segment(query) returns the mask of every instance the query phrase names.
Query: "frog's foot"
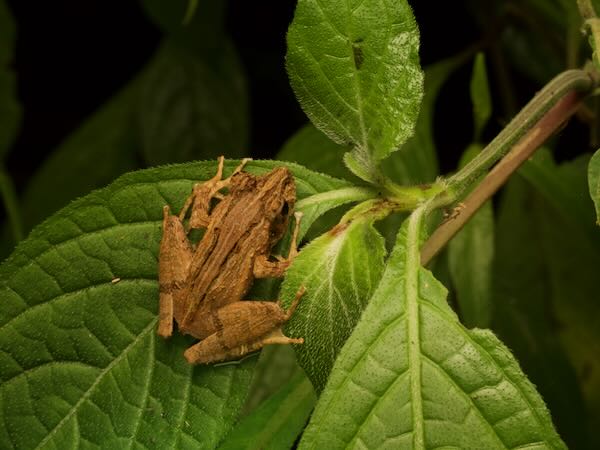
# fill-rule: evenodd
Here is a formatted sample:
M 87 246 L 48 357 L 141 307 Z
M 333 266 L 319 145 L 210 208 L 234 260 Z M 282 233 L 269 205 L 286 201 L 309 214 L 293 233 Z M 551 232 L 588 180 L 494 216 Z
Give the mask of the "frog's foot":
M 284 335 L 281 328 L 277 328 L 264 337 L 260 341 L 261 346 L 267 345 L 278 344 L 282 345 L 297 344 L 304 344 L 304 338 L 291 338 Z

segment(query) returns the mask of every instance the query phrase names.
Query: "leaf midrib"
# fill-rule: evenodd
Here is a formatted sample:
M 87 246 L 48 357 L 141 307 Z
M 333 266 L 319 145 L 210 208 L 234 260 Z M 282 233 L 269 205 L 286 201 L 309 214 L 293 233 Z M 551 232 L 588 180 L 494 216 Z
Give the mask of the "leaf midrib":
M 424 449 L 423 406 L 423 401 L 421 393 L 422 384 L 421 379 L 421 352 L 418 291 L 418 275 L 420 267 L 419 240 L 419 234 L 425 209 L 421 207 L 413 212 L 409 218 L 407 230 L 405 262 L 405 281 L 404 285 L 407 316 L 407 322 L 410 383 L 410 392 L 412 408 L 413 426 L 413 440 L 414 448 Z

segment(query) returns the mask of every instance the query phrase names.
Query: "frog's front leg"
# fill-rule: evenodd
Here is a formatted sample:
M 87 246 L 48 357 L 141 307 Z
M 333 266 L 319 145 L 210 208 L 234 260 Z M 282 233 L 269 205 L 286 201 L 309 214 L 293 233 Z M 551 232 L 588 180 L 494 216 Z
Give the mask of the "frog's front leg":
M 295 225 L 291 241 L 289 253 L 287 258 L 276 256 L 277 261 L 269 261 L 269 255 L 261 255 L 256 258 L 254 263 L 253 274 L 255 278 L 259 278 L 272 277 L 277 278 L 282 277 L 284 273 L 298 253 L 297 244 L 300 223 L 302 216 L 302 212 L 295 212 Z
M 172 335 L 174 311 L 174 304 L 177 293 L 185 287 L 185 283 L 192 256 L 192 250 L 181 222 L 177 216 L 171 215 L 169 206 L 163 206 L 163 231 L 159 253 L 159 315 L 158 334 L 163 337 L 168 337 Z
M 206 319 L 213 327 L 213 333 L 184 352 L 184 356 L 190 364 L 207 364 L 215 362 L 236 359 L 270 344 L 301 344 L 305 341 L 301 338 L 290 338 L 282 334 L 281 327 L 293 314 L 304 292 L 304 288 L 300 288 L 289 310 L 284 311 L 279 302 L 246 301 L 236 302 L 225 306 L 219 310 L 208 313 Z
M 246 157 L 228 178 L 222 180 L 224 161 L 224 156 L 218 157 L 218 165 L 217 172 L 214 177 L 204 182 L 195 184 L 192 190 L 192 194 L 189 196 L 180 212 L 179 217 L 182 222 L 190 209 L 191 209 L 188 225 L 188 229 L 206 228 L 210 222 L 210 212 L 211 200 L 214 198 L 221 199 L 223 198 L 219 191 L 229 185 L 232 176 L 241 171 L 250 159 Z

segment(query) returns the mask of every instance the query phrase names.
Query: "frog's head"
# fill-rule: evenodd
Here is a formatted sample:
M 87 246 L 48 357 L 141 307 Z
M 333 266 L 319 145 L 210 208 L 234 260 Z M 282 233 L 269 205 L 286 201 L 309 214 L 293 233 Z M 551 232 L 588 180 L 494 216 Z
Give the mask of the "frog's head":
M 261 189 L 264 207 L 264 211 L 267 220 L 271 225 L 270 234 L 272 243 L 274 243 L 281 239 L 287 228 L 290 216 L 293 212 L 296 199 L 296 188 L 293 176 L 287 167 L 278 167 L 261 177 Z

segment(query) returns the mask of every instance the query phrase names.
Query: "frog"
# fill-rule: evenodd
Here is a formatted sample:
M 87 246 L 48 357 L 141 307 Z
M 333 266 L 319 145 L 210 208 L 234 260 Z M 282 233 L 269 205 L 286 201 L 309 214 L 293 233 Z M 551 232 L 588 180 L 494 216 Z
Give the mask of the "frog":
M 281 328 L 292 316 L 305 290 L 302 286 L 288 309 L 284 311 L 281 302 L 244 300 L 256 278 L 282 277 L 297 254 L 297 239 L 301 214 L 293 211 L 296 198 L 295 178 L 287 167 L 277 167 L 262 175 L 255 175 L 242 170 L 249 160 L 243 160 L 228 178 L 223 179 L 224 158 L 220 156 L 216 175 L 212 178 L 194 186 L 179 215 L 172 215 L 168 204 L 163 209 L 163 232 L 159 253 L 159 317 L 158 334 L 165 338 L 172 335 L 174 321 L 178 326 L 179 332 L 201 340 L 185 351 L 184 356 L 190 364 L 205 364 L 236 359 L 270 344 L 303 344 L 303 338 L 291 338 L 284 335 Z M 271 255 L 273 247 L 286 233 L 292 214 L 296 219 L 290 248 L 287 258 Z M 197 244 L 193 245 L 187 236 L 194 229 L 204 229 L 204 234 Z

